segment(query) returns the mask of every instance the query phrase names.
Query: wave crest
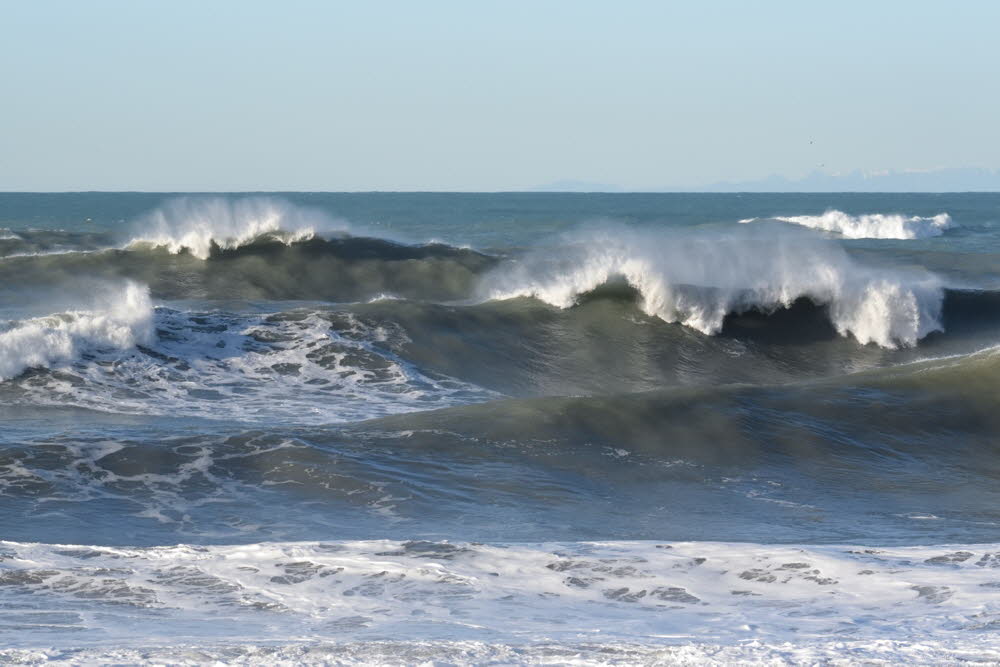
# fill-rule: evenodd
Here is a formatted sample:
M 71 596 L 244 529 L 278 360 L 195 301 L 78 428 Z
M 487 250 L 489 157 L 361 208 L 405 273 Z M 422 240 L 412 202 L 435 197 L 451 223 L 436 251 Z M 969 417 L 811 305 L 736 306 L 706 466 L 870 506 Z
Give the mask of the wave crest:
M 181 197 L 169 201 L 160 208 L 144 216 L 134 226 L 135 232 L 127 246 L 146 245 L 165 248 L 172 253 L 178 253 L 185 250 L 199 259 L 208 259 L 213 248 L 230 249 L 241 247 L 264 237 L 288 244 L 309 239 L 320 233 L 346 231 L 346 226 L 337 223 L 320 211 L 297 206 L 281 200 L 265 197 L 251 197 L 233 200 L 219 197 Z
M 943 292 L 936 278 L 928 274 L 907 274 L 876 270 L 856 265 L 839 245 L 802 234 L 749 228 L 727 233 L 700 232 L 657 235 L 622 229 L 606 230 L 584 234 L 556 254 L 538 252 L 487 276 L 483 290 L 488 299 L 507 299 L 522 296 L 533 297 L 562 309 L 575 305 L 581 297 L 609 283 L 622 279 L 638 292 L 641 310 L 664 321 L 682 324 L 706 334 L 718 334 L 728 314 L 756 310 L 767 312 L 789 307 L 801 297 L 829 307 L 830 320 L 840 335 L 853 335 L 861 344 L 874 343 L 883 347 L 912 346 L 930 332 L 942 329 L 940 320 Z
M 845 238 L 858 239 L 889 239 L 912 240 L 940 236 L 948 229 L 955 226 L 950 216 L 946 212 L 930 217 L 912 216 L 908 217 L 900 214 L 884 214 L 878 213 L 853 216 L 838 210 L 829 210 L 821 215 L 777 216 L 773 219 L 810 228 L 839 234 Z M 746 224 L 757 219 L 740 220 Z
M 49 367 L 57 363 L 75 360 L 86 350 L 97 348 L 128 349 L 147 342 L 153 337 L 152 317 L 153 311 L 148 288 L 130 281 L 119 288 L 109 288 L 95 300 L 90 310 L 76 310 L 8 323 L 5 330 L 0 331 L 0 381 L 13 378 L 30 368 Z

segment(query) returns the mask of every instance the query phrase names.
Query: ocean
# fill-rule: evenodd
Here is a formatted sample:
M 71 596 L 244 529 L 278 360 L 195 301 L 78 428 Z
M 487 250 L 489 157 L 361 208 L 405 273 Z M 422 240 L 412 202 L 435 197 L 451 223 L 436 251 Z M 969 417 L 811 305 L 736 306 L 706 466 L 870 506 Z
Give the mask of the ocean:
M 22 664 L 349 664 L 940 663 L 1000 660 L 1000 194 L 638 194 L 258 193 L 252 194 L 0 193 L 0 662 Z

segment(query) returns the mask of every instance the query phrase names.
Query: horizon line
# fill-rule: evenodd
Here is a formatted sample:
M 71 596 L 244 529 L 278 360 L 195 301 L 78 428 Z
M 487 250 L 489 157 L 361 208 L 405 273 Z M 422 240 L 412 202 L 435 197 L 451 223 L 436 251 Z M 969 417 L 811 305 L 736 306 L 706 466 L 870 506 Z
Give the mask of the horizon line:
M 0 195 L 85 194 L 194 194 L 215 195 L 238 194 L 442 194 L 465 195 L 500 194 L 529 194 L 533 195 L 560 194 L 586 195 L 593 194 L 622 195 L 659 195 L 696 194 L 700 195 L 765 194 L 949 194 L 1000 194 L 1000 189 L 994 190 L 815 190 L 708 190 L 701 189 L 655 190 L 541 190 L 537 189 L 485 190 L 391 190 L 387 189 L 355 190 L 304 190 L 290 189 L 188 190 L 175 189 L 157 190 L 129 189 L 118 190 L 108 189 L 52 190 L 0 190 Z

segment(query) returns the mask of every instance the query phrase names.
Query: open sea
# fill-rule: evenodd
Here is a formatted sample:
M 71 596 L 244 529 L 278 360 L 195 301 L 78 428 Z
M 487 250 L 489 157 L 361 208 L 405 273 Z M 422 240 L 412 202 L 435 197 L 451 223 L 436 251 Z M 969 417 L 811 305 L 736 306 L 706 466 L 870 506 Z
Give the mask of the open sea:
M 0 194 L 0 664 L 120 664 L 402 664 L 997 663 L 1000 653 L 1000 194 L 515 194 L 300 193 L 209 195 L 126 193 Z

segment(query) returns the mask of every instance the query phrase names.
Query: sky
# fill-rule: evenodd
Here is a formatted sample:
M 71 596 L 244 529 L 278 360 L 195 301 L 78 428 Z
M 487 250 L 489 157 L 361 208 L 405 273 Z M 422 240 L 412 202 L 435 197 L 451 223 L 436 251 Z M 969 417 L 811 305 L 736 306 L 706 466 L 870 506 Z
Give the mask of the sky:
M 0 191 L 121 190 L 182 191 L 302 190 L 524 190 L 561 182 L 608 184 L 617 189 L 649 190 L 822 173 L 1000 167 L 1000 3 L 993 0 L 838 2 L 639 1 L 412 1 L 102 0 L 0 0 Z

